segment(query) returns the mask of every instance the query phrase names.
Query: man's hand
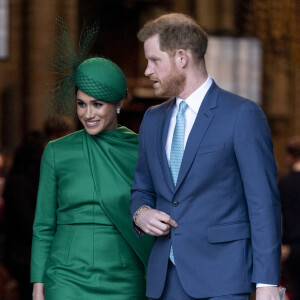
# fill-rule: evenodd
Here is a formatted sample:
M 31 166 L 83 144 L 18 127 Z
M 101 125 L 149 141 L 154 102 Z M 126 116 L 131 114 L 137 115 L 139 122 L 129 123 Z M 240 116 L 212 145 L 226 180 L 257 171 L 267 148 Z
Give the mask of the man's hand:
M 44 283 L 34 283 L 33 286 L 33 290 L 32 299 L 35 300 L 42 300 L 46 299 L 44 297 Z
M 281 259 L 283 263 L 284 262 L 288 259 L 288 258 L 290 254 L 291 250 L 291 247 L 288 245 L 282 245 Z
M 256 290 L 256 300 L 280 300 L 279 290 L 277 286 L 266 286 L 264 287 L 258 287 Z
M 163 212 L 155 209 L 148 208 L 141 211 L 140 211 L 137 218 L 136 223 L 144 232 L 150 235 L 157 236 L 165 235 L 169 233 L 170 231 L 170 227 L 176 227 L 178 226 L 176 222 L 170 216 Z

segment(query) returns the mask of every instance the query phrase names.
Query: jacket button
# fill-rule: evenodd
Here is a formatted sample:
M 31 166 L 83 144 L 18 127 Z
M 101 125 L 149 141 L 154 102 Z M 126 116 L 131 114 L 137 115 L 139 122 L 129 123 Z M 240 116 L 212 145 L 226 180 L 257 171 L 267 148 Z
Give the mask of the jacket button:
M 179 204 L 179 202 L 175 201 L 172 202 L 172 203 L 174 207 L 177 207 Z

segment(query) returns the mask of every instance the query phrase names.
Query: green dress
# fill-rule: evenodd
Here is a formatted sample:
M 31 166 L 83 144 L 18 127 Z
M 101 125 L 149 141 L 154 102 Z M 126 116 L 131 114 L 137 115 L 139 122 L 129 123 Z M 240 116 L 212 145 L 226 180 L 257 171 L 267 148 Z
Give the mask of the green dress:
M 148 235 L 138 239 L 132 229 L 132 222 L 129 212 L 130 191 L 137 157 L 137 135 L 125 127 L 120 126 L 115 130 L 102 132 L 94 136 L 89 135 L 85 130 L 78 131 L 60 139 L 50 142 L 45 149 L 42 159 L 40 181 L 35 219 L 33 229 L 32 255 L 31 262 L 31 282 L 43 282 L 45 287 L 45 300 L 51 300 L 92 300 L 96 299 L 107 300 L 138 300 L 145 299 L 145 271 L 153 240 Z

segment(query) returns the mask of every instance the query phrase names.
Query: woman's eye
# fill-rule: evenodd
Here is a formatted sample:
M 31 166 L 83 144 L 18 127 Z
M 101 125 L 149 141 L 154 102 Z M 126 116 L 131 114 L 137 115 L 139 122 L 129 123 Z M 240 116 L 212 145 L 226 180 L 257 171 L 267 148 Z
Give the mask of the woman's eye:
M 85 107 L 85 103 L 81 101 L 78 101 L 77 104 L 79 107 Z
M 94 104 L 95 109 L 96 108 L 100 108 L 104 105 L 102 103 L 96 102 Z

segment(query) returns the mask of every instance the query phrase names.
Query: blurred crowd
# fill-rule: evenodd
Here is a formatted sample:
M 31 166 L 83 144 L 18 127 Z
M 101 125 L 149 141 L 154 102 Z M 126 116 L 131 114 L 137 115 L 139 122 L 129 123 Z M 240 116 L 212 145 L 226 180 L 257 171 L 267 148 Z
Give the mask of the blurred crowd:
M 282 271 L 282 279 L 283 283 L 287 288 L 288 294 L 290 294 L 290 298 L 294 300 L 300 300 L 300 224 L 299 220 L 300 210 L 300 135 L 292 138 L 288 141 L 287 150 L 287 159 L 290 165 L 290 171 L 279 179 L 278 185 L 282 204 L 282 263 L 283 266 Z

